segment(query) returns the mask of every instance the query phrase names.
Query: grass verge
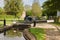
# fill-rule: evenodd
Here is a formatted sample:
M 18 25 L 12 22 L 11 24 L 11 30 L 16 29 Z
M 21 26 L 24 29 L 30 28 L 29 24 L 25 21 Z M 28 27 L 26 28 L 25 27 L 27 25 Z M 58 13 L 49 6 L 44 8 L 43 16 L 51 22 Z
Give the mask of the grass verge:
M 50 23 L 56 26 L 60 26 L 60 23 Z
M 35 36 L 37 40 L 45 40 L 45 34 L 44 29 L 40 28 L 30 28 L 29 31 Z

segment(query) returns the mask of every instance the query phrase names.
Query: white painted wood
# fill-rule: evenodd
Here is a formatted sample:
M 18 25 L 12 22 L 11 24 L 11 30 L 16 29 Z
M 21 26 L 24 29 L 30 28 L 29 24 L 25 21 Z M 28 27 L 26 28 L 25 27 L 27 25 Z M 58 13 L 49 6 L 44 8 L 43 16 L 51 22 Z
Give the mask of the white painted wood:
M 47 20 L 47 23 L 52 22 L 54 22 L 54 20 Z

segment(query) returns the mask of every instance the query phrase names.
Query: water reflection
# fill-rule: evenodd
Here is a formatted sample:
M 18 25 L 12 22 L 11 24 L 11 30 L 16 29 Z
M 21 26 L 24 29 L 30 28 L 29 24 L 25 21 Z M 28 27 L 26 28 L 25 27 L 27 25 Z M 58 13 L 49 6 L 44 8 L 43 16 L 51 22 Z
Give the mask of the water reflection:
M 1 33 L 0 36 L 0 40 L 25 40 L 25 38 L 23 36 L 22 32 L 19 32 L 21 31 L 10 29 L 12 30 L 10 30 L 6 32 L 6 36 L 2 35 L 5 33 Z
M 12 37 L 19 36 L 19 38 L 22 34 L 23 33 L 18 30 L 14 30 L 12 29 L 6 32 L 6 36 Z

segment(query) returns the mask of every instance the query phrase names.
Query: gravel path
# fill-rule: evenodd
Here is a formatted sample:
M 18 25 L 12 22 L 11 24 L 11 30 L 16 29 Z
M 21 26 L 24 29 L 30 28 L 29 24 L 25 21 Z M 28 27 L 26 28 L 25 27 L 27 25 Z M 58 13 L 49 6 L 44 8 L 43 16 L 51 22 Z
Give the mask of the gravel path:
M 60 32 L 56 29 L 47 29 L 45 30 L 46 34 L 46 40 L 60 40 Z
M 46 29 L 51 28 L 57 29 L 56 28 L 56 27 L 50 24 L 46 23 L 37 23 L 35 28 L 48 28 Z M 33 26 L 33 24 L 30 25 Z
M 60 40 L 60 32 L 57 28 L 56 26 L 50 24 L 44 23 L 39 23 L 41 24 L 38 24 L 37 23 L 36 28 L 45 28 L 46 29 L 45 31 L 46 33 L 45 32 L 46 36 L 46 40 Z

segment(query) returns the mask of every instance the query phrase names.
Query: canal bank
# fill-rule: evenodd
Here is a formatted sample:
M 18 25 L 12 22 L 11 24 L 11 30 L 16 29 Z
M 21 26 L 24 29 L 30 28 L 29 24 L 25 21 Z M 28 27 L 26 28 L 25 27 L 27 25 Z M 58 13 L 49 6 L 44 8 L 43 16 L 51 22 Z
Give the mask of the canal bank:
M 23 35 L 26 40 L 36 40 L 36 38 L 33 34 L 29 32 L 29 29 L 26 29 L 23 31 Z

